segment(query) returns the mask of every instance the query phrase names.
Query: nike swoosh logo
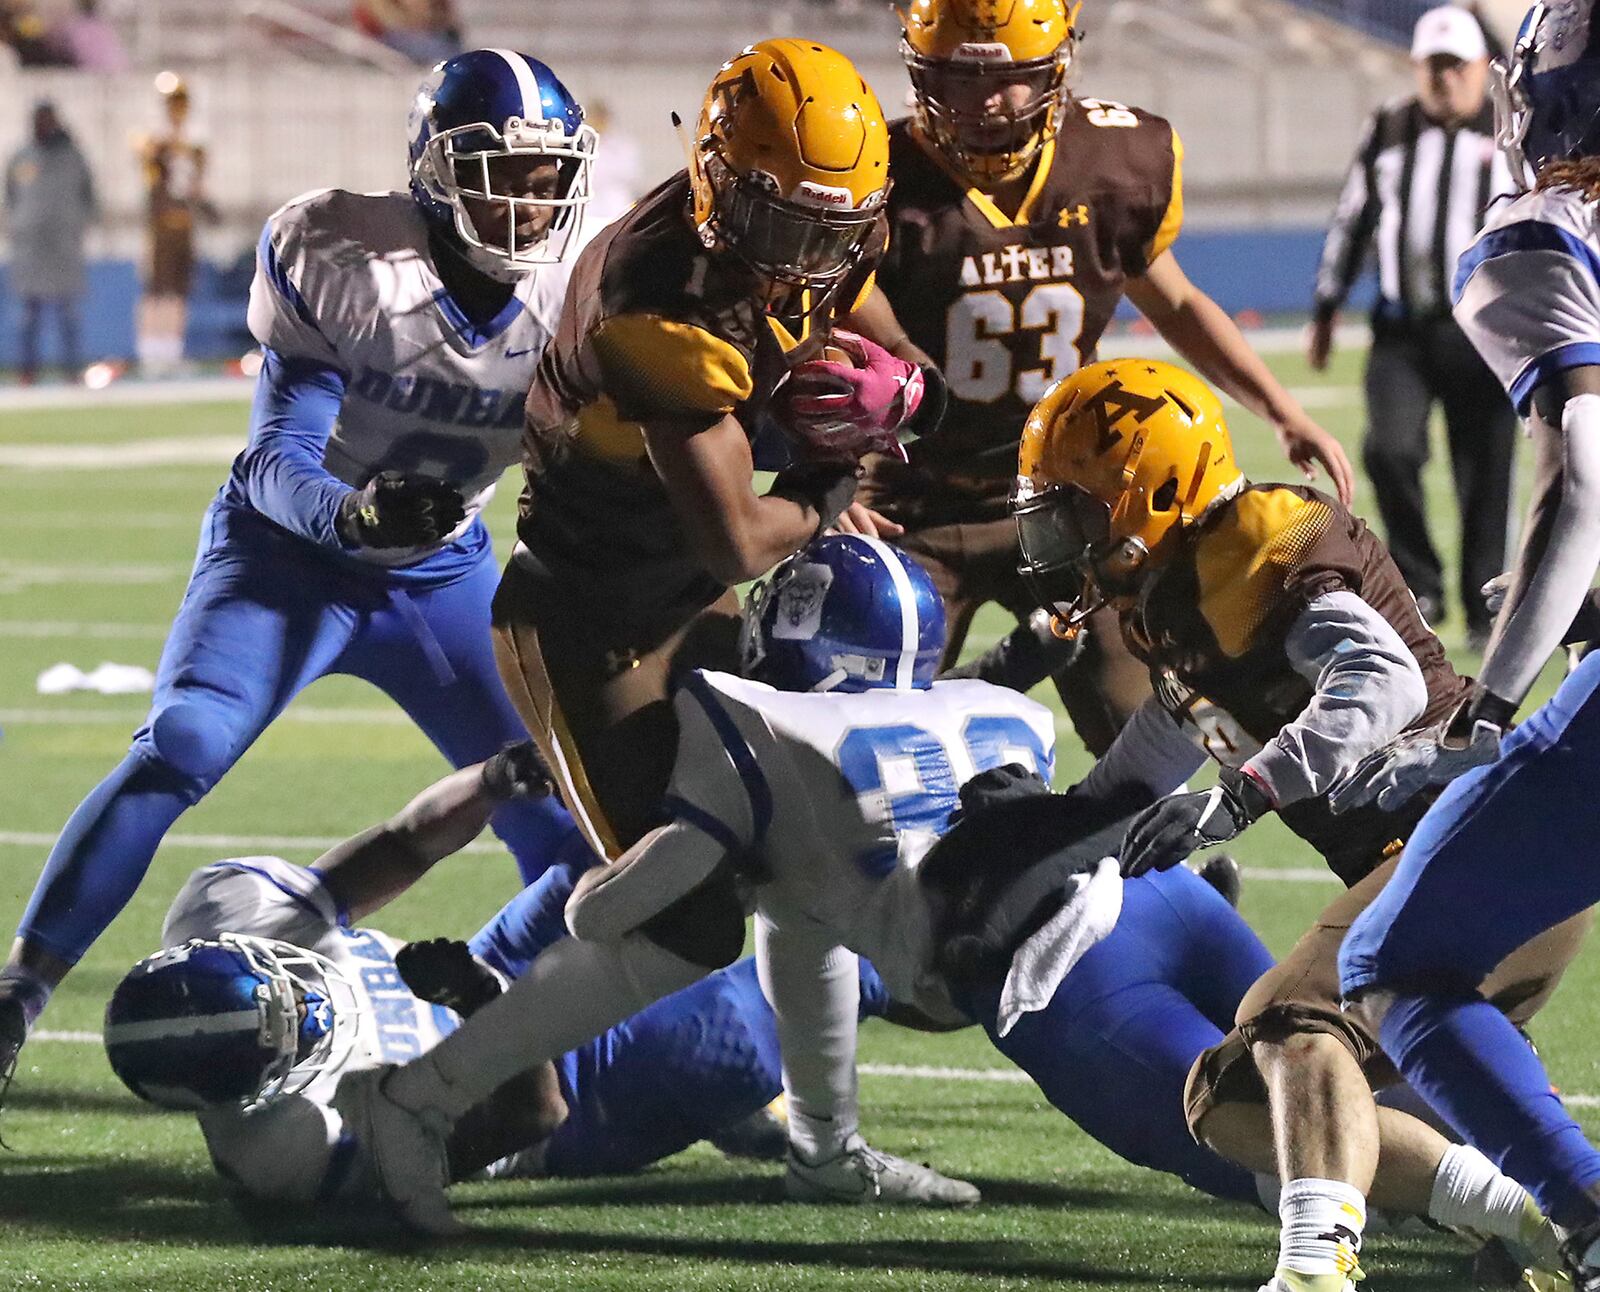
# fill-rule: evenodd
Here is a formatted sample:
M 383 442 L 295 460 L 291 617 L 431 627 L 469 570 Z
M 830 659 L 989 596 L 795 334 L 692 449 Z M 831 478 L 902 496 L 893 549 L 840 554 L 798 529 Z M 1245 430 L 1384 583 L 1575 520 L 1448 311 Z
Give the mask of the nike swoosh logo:
M 533 353 L 537 347 L 529 347 L 523 349 L 515 350 L 507 349 L 504 356 L 509 359 L 520 357 Z

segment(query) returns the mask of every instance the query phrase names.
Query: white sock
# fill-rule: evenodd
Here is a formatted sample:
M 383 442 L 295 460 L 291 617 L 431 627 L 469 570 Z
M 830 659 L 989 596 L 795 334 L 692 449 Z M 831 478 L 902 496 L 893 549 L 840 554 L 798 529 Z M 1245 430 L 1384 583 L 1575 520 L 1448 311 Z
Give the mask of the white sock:
M 1443 1225 L 1468 1228 L 1505 1239 L 1522 1241 L 1528 1194 L 1518 1183 L 1501 1173 L 1487 1157 L 1471 1146 L 1460 1144 L 1447 1148 L 1434 1177 L 1427 1217 Z
M 1341 1181 L 1303 1177 L 1283 1184 L 1279 1205 L 1281 1227 L 1278 1269 L 1306 1276 L 1350 1275 L 1356 1266 L 1366 1219 L 1366 1200 L 1359 1190 Z
M 842 1154 L 859 1125 L 856 1050 L 859 1008 L 859 967 L 857 955 L 825 938 L 780 929 L 758 914 L 756 925 L 756 956 L 761 987 L 773 1009 L 783 1063 L 783 1082 L 789 1117 L 789 1142 L 802 1161 L 815 1164 Z
M 7 965 L 0 968 L 0 994 L 17 999 L 21 1002 L 26 1024 L 30 1030 L 45 1007 L 53 992 L 53 986 L 36 972 L 21 965 Z
M 480 1010 L 430 1052 L 398 1069 L 383 1085 L 386 1095 L 413 1111 L 437 1110 L 453 1121 L 511 1078 L 542 1062 L 555 1059 L 659 999 L 702 978 L 707 972 L 637 934 L 615 943 L 595 943 L 567 937 L 546 950 L 507 992 Z

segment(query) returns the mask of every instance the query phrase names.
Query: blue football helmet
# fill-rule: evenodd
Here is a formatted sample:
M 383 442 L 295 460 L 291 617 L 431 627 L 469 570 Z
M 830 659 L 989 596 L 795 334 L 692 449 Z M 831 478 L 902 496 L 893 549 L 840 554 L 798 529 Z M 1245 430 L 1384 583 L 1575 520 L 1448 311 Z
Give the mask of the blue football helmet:
M 289 943 L 231 933 L 162 950 L 136 964 L 117 987 L 106 1009 L 104 1040 L 112 1068 L 135 1095 L 163 1107 L 190 1110 L 225 1104 L 253 1106 L 304 1088 L 319 1073 L 344 1061 L 355 1041 L 357 1003 L 354 990 L 336 967 L 322 955 Z
M 1558 0 L 1534 5 L 1525 16 L 1508 60 L 1493 64 L 1491 86 L 1495 107 L 1497 141 L 1507 158 L 1514 180 L 1522 189 L 1528 189 L 1540 168 L 1549 161 L 1600 153 L 1600 23 L 1596 23 L 1595 0 Z
M 412 193 L 427 219 L 451 230 L 474 266 L 500 281 L 512 281 L 538 265 L 560 261 L 574 245 L 591 191 L 591 175 L 597 137 L 578 103 L 547 65 L 527 55 L 504 49 L 478 49 L 436 64 L 418 89 L 409 120 L 409 158 Z M 560 181 L 554 197 L 512 196 L 494 191 L 490 162 L 512 156 L 557 159 Z M 463 200 L 490 201 L 507 204 L 504 237 L 493 240 L 480 235 Z M 548 229 L 535 239 L 518 239 L 518 216 L 534 208 L 555 209 Z
M 779 566 L 768 580 L 753 587 L 744 606 L 740 647 L 742 674 L 785 691 L 860 691 L 883 688 L 924 689 L 934 682 L 945 645 L 946 623 L 943 602 L 929 575 L 915 560 L 881 540 L 857 535 L 833 535 L 817 540 Z

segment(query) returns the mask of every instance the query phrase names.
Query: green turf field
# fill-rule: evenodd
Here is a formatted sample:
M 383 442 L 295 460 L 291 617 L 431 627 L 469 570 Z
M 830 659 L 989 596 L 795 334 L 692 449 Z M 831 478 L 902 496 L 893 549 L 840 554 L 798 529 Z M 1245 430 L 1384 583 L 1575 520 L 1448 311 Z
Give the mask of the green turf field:
M 1275 1225 L 1118 1162 L 1043 1104 L 1030 1085 L 975 1078 L 1004 1064 L 979 1034 L 925 1037 L 871 1022 L 862 1037 L 864 1126 L 874 1142 L 978 1180 L 987 1196 L 980 1210 L 950 1215 L 784 1206 L 775 1169 L 731 1165 L 702 1147 L 634 1178 L 573 1183 L 474 1185 L 459 1189 L 458 1206 L 476 1232 L 464 1242 L 431 1251 L 382 1228 L 351 1233 L 230 1205 L 189 1118 L 143 1107 L 115 1081 L 94 1038 L 107 993 L 132 960 L 155 949 L 162 912 L 188 870 L 223 855 L 270 850 L 307 863 L 320 844 L 375 823 L 442 771 L 442 762 L 380 695 L 346 679 L 316 684 L 208 799 L 181 820 L 140 893 L 59 994 L 27 1050 L 1 1131 L 12 1151 L 0 1155 L 0 1286 L 23 1288 L 365 1289 L 588 1288 L 625 1289 L 1001 1289 L 1061 1284 L 1103 1289 L 1254 1288 L 1273 1268 Z M 0 904 L 0 920 L 14 925 L 53 836 L 76 803 L 120 758 L 143 709 L 140 697 L 38 697 L 34 678 L 53 662 L 155 664 L 165 628 L 182 593 L 201 511 L 225 472 L 226 440 L 242 438 L 246 407 L 222 404 L 0 414 Z M 1256 827 L 1235 850 L 1249 866 L 1244 911 L 1281 952 L 1336 888 L 1302 873 L 1317 860 L 1271 820 Z M 467 935 L 513 891 L 511 861 L 486 849 L 455 859 L 375 922 L 397 935 Z M 1592 1102 L 1600 1093 L 1600 1042 L 1592 1036 L 1599 958 L 1591 953 L 1575 969 L 1536 1033 L 1559 1086 Z M 1371 1237 L 1364 1261 L 1375 1287 L 1462 1288 L 1464 1262 L 1448 1240 Z M 1359 425 L 1357 360 L 1346 355 L 1325 378 L 1311 378 L 1297 361 L 1278 366 L 1352 449 Z M 1240 458 L 1258 480 L 1281 474 L 1271 437 L 1240 414 Z M 1437 536 L 1453 550 L 1443 463 L 1435 465 Z M 508 536 L 515 489 L 504 490 L 491 515 L 497 538 Z M 1081 751 L 1063 728 L 1063 777 L 1082 771 Z M 98 465 L 61 465 L 95 446 L 113 453 Z M 1004 629 L 998 618 L 983 618 L 977 646 Z M 911 1066 L 957 1069 L 947 1078 L 907 1075 Z M 263 845 L 259 836 L 290 836 L 300 843 Z

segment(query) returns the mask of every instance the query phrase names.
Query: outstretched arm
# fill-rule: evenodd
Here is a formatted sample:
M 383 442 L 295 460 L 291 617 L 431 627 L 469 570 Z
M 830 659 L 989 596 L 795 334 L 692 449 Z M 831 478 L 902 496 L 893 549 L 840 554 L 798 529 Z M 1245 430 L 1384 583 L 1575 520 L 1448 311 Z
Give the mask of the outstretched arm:
M 1235 323 L 1217 303 L 1188 280 L 1170 249 L 1157 257 L 1141 277 L 1127 281 L 1126 296 L 1177 351 L 1203 375 L 1273 427 L 1290 461 L 1309 475 L 1319 463 L 1328 474 L 1341 502 L 1348 504 L 1353 496 L 1354 472 L 1342 448 L 1330 434 L 1314 422 L 1253 351 Z
M 406 891 L 436 863 L 462 849 L 482 832 L 496 808 L 512 796 L 548 794 L 551 785 L 530 741 L 502 751 L 485 762 L 459 770 L 425 789 L 392 818 L 334 847 L 312 864 L 341 912 L 353 921 L 369 915 Z

